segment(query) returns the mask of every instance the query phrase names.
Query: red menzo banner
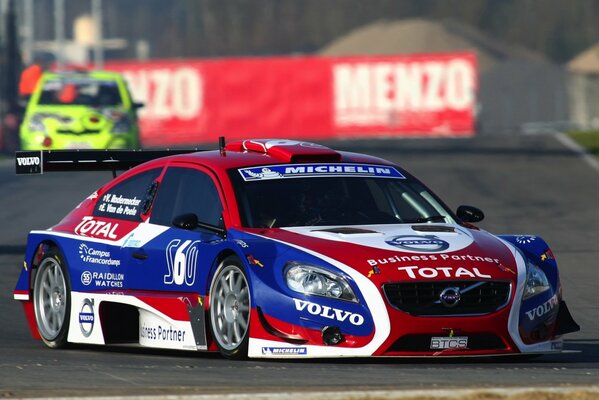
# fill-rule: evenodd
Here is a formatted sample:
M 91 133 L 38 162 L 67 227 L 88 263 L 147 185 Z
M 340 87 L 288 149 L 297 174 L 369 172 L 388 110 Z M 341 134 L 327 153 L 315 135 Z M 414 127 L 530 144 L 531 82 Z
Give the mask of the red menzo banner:
M 145 146 L 158 146 L 215 142 L 220 135 L 228 140 L 242 138 L 285 138 L 322 139 L 377 136 L 471 136 L 474 132 L 477 80 L 476 60 L 474 53 L 444 53 L 402 56 L 352 57 L 325 58 L 321 57 L 253 58 L 108 63 L 105 68 L 122 72 L 127 78 L 134 97 L 146 105 L 140 110 L 142 142 Z

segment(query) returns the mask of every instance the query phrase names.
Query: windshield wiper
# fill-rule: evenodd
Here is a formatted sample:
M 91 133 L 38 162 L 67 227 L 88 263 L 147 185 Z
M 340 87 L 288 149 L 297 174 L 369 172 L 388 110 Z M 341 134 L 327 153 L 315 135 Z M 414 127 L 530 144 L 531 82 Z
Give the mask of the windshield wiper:
M 432 215 L 434 216 L 425 217 L 421 217 L 413 219 L 408 220 L 404 220 L 401 222 L 406 223 L 414 223 L 435 222 L 444 222 L 446 221 L 446 217 L 441 215 Z

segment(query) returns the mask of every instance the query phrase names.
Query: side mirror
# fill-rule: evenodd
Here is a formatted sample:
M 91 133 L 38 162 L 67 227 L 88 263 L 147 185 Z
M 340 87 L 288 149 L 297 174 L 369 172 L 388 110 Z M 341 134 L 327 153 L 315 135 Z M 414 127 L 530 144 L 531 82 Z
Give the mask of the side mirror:
M 136 109 L 136 110 L 145 106 L 145 104 L 141 102 L 133 102 L 132 105 L 133 108 Z
M 202 222 L 200 222 L 197 215 L 193 213 L 187 213 L 175 217 L 172 221 L 172 225 L 178 228 L 186 230 L 193 230 L 199 227 L 215 233 L 222 236 L 226 236 L 226 229 L 223 227 L 210 224 Z
M 466 205 L 462 205 L 458 207 L 456 214 L 458 218 L 464 222 L 475 223 L 484 220 L 484 213 L 479 209 L 475 207 Z
M 198 227 L 198 223 L 199 221 L 197 215 L 192 213 L 188 213 L 177 216 L 173 219 L 172 223 L 175 227 L 180 228 L 186 230 L 192 230 Z

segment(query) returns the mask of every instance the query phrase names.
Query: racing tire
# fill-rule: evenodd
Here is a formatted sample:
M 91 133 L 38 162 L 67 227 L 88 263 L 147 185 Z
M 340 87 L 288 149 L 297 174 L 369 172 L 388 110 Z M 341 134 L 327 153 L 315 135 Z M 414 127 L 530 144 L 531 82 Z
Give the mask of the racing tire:
M 71 306 L 71 286 L 64 259 L 57 249 L 50 249 L 43 257 L 39 265 L 34 279 L 33 294 L 34 312 L 38 331 L 44 343 L 51 348 L 62 348 L 66 346 L 69 327 L 69 322 Z
M 246 359 L 248 352 L 249 332 L 251 309 L 251 299 L 250 290 L 246 274 L 242 265 L 236 257 L 231 256 L 224 259 L 217 271 L 212 282 L 210 293 L 210 321 L 212 336 L 216 343 L 221 354 L 225 357 L 231 359 Z

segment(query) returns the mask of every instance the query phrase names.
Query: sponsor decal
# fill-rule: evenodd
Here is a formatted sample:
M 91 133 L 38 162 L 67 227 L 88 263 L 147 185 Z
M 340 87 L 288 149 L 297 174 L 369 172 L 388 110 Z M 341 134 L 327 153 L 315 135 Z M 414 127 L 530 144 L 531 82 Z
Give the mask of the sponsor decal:
M 108 193 L 102 196 L 101 202 L 98 206 L 98 211 L 111 214 L 127 216 L 137 216 L 139 206 L 141 202 L 141 199 L 137 199 L 137 197 L 131 198 L 124 197 L 120 195 Z
M 40 164 L 40 157 L 34 156 L 32 157 L 17 157 L 17 162 L 18 166 L 39 166 Z
M 557 341 L 555 341 L 551 342 L 551 350 L 563 350 L 563 341 L 561 340 Z
M 200 69 L 185 66 L 183 67 L 156 68 L 142 69 L 135 67 L 129 70 L 122 71 L 128 82 L 132 92 L 136 94 L 138 100 L 147 105 L 139 110 L 140 117 L 149 120 L 194 120 L 201 114 L 204 107 L 204 77 Z
M 447 60 L 436 59 L 432 60 L 395 61 L 359 62 L 348 62 L 336 63 L 333 67 L 334 105 L 334 121 L 337 126 L 373 126 L 395 124 L 410 124 L 410 120 L 403 122 L 398 116 L 405 116 L 409 119 L 411 115 L 429 115 L 439 113 L 464 112 L 472 109 L 475 99 L 476 69 L 472 62 L 458 57 Z
M 174 239 L 166 246 L 166 257 L 168 273 L 164 275 L 164 283 L 168 285 L 183 285 L 192 286 L 195 282 L 197 262 L 197 258 L 199 250 L 197 246 L 201 241 L 193 241 L 189 240 L 183 241 L 179 239 Z
M 466 349 L 468 345 L 468 337 L 464 336 L 456 336 L 452 337 L 432 337 L 430 344 L 430 349 L 434 350 L 457 349 Z
M 520 244 L 529 244 L 536 240 L 536 237 L 534 236 L 526 235 L 516 236 L 516 242 Z
M 97 191 L 95 191 L 86 198 L 89 200 L 96 200 L 94 199 L 98 198 L 98 194 Z
M 93 330 L 95 320 L 94 307 L 94 299 L 84 299 L 82 307 L 79 313 L 79 323 L 82 334 L 86 337 L 90 336 Z
M 393 167 L 389 166 L 362 164 L 347 164 L 297 164 L 277 165 L 256 167 L 239 169 L 240 174 L 245 181 L 290 178 L 325 176 L 359 176 L 406 179 L 405 177 Z
M 141 247 L 142 243 L 142 241 L 138 239 L 134 239 L 135 235 L 135 232 L 133 232 L 127 236 L 124 242 L 122 247 L 126 247 L 137 248 Z
M 542 262 L 549 260 L 555 260 L 555 258 L 551 250 L 549 249 L 542 254 L 541 254 L 540 258 Z
M 239 245 L 241 247 L 245 249 L 250 247 L 249 246 L 245 241 L 244 241 L 240 239 L 234 239 L 233 241 Z
M 475 267 L 471 268 L 460 267 L 456 268 L 452 267 L 429 267 L 408 266 L 404 267 L 398 267 L 398 271 L 405 271 L 410 279 L 415 279 L 419 278 L 428 279 L 432 279 L 440 277 L 449 278 L 477 278 L 490 279 L 492 276 L 480 272 L 478 268 Z
M 469 255 L 447 254 L 434 255 L 430 254 L 423 254 L 419 255 L 396 255 L 391 257 L 374 259 L 366 259 L 367 263 L 371 266 L 378 266 L 386 264 L 403 263 L 411 263 L 417 261 L 436 261 L 440 260 L 447 261 L 445 260 L 458 261 L 469 261 L 487 263 L 500 264 L 499 260 L 494 258 Z
M 255 259 L 252 255 L 248 254 L 246 257 L 250 265 L 257 265 L 261 267 L 265 267 L 264 266 L 259 260 Z
M 185 342 L 185 336 L 186 332 L 187 331 L 173 328 L 171 325 L 163 326 L 159 324 L 155 326 L 142 323 L 140 330 L 140 337 L 144 339 L 159 341 L 181 342 Z
M 349 321 L 352 325 L 359 326 L 364 323 L 364 318 L 362 315 L 344 310 L 342 310 L 299 299 L 294 299 L 296 310 L 303 312 L 306 311 L 312 315 L 334 320 L 341 322 Z
M 368 278 L 372 278 L 370 277 L 375 274 L 380 274 L 381 272 L 379 268 L 375 265 L 372 270 L 371 269 L 368 273 Z
M 116 230 L 120 224 L 109 222 L 99 221 L 94 219 L 90 215 L 82 218 L 82 221 L 75 227 L 74 232 L 78 235 L 83 236 L 100 237 L 110 239 L 117 239 Z
M 120 266 L 121 260 L 111 258 L 111 252 L 103 250 L 98 250 L 92 247 L 89 247 L 86 243 L 81 243 L 79 247 L 79 253 L 82 261 L 88 263 L 111 266 Z
M 402 235 L 398 236 L 394 236 L 384 242 L 390 245 L 402 249 L 411 251 L 428 252 L 440 252 L 449 248 L 449 243 L 433 235 L 425 235 L 421 236 L 411 235 Z
M 533 309 L 526 312 L 526 314 L 530 321 L 540 318 L 552 311 L 557 305 L 558 307 L 559 301 L 557 295 L 555 295 L 542 304 Z
M 123 288 L 124 275 L 123 273 L 97 272 L 84 271 L 81 275 L 81 281 L 83 285 L 88 286 L 93 283 L 96 287 L 119 288 Z
M 265 355 L 307 355 L 307 347 L 262 347 L 262 354 Z
M 92 280 L 92 275 L 90 271 L 84 271 L 81 275 L 81 281 L 83 285 L 87 286 L 91 284 Z

